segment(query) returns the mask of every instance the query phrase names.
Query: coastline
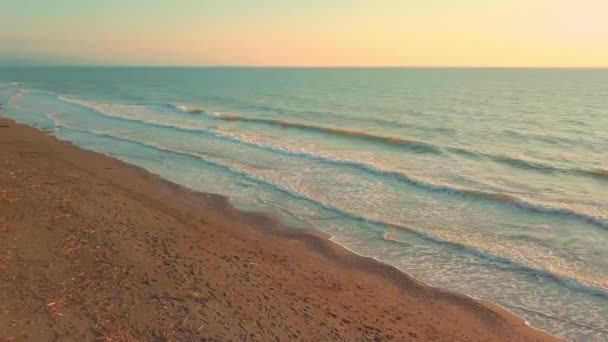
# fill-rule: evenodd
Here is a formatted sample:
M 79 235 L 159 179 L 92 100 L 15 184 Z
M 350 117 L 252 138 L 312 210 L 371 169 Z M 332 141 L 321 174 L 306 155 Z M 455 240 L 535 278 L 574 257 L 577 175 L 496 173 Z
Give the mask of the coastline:
M 0 280 L 0 339 L 35 340 L 54 338 L 73 340 L 112 338 L 116 340 L 183 340 L 205 337 L 211 340 L 442 340 L 551 341 L 559 339 L 528 326 L 522 319 L 493 304 L 428 286 L 391 266 L 350 252 L 319 234 L 284 227 L 276 218 L 260 213 L 248 213 L 232 208 L 225 197 L 195 192 L 165 180 L 140 168 L 98 153 L 84 150 L 34 129 L 0 117 L 0 250 L 0 266 L 3 276 Z

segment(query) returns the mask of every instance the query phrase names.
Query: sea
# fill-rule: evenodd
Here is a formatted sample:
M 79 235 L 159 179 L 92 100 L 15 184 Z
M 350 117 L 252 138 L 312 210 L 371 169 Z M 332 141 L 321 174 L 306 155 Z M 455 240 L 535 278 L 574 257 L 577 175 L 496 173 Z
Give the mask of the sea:
M 226 195 L 237 209 L 275 214 L 293 229 L 314 229 L 327 233 L 332 241 L 360 255 L 371 257 L 396 267 L 430 285 L 496 303 L 527 321 L 530 325 L 572 341 L 608 341 L 608 69 L 295 68 L 9 67 L 8 67 L 0 68 L 0 115 L 48 131 L 61 140 L 123 160 L 197 191 Z

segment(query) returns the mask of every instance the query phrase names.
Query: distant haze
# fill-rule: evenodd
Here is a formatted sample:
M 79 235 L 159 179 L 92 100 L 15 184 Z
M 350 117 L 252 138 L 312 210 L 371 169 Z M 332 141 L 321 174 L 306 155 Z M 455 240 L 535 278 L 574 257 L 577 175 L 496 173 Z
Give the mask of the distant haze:
M 608 0 L 462 0 L 458 1 L 436 0 L 310 0 L 306 1 L 252 0 L 207 1 L 203 0 L 89 0 L 3 0 L 0 11 L 0 64 L 21 65 L 44 64 L 63 65 L 87 64 L 128 65 L 325 66 L 445 66 L 608 67 Z

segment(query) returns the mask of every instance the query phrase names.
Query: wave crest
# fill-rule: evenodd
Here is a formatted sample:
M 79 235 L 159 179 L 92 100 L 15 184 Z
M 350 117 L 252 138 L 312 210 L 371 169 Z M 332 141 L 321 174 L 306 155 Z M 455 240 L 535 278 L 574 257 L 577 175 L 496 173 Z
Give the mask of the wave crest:
M 205 112 L 205 110 L 201 108 L 184 105 L 176 105 L 175 108 L 179 111 L 192 114 L 200 114 Z
M 606 169 L 598 169 L 594 170 L 586 171 L 587 173 L 591 175 L 599 178 L 603 178 L 608 179 L 608 170 Z
M 428 153 L 443 154 L 440 148 L 432 144 L 411 139 L 407 139 L 399 137 L 377 135 L 358 130 L 320 126 L 306 124 L 286 121 L 275 119 L 251 118 L 235 114 L 219 115 L 218 119 L 229 121 L 237 121 L 262 124 L 284 128 L 290 128 L 335 135 L 343 137 L 360 139 L 383 143 L 395 146 L 406 146 L 414 151 L 422 153 Z

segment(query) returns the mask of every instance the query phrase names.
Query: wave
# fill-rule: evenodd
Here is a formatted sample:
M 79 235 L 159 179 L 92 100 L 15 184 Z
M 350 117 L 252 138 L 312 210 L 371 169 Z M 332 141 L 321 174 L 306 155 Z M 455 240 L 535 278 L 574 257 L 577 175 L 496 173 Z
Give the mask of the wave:
M 509 193 L 481 191 L 457 187 L 452 185 L 436 183 L 416 178 L 399 171 L 381 169 L 363 162 L 339 158 L 302 149 L 289 149 L 220 132 L 216 130 L 200 127 L 193 128 L 172 123 L 146 120 L 139 118 L 132 118 L 109 112 L 103 108 L 96 109 L 85 105 L 86 108 L 93 109 L 99 114 L 116 119 L 140 123 L 161 128 L 168 128 L 184 132 L 205 134 L 212 137 L 229 141 L 286 155 L 302 157 L 325 163 L 350 167 L 381 177 L 389 177 L 424 190 L 460 196 L 477 200 L 486 200 L 509 204 L 520 209 L 539 214 L 556 215 L 561 217 L 575 219 L 608 230 L 608 221 L 600 217 L 593 216 L 567 208 L 548 206 L 527 201 Z M 77 100 L 71 103 L 81 103 Z
M 194 107 L 183 105 L 176 105 L 175 107 L 177 110 L 192 114 L 199 114 L 205 112 L 205 110 L 201 108 Z
M 297 116 L 308 116 L 325 117 L 329 116 L 346 120 L 352 120 L 353 116 L 343 112 L 316 110 L 308 108 L 306 109 L 288 108 L 283 106 L 279 106 L 264 104 L 260 104 L 242 103 L 247 106 L 247 107 L 258 111 L 285 114 Z M 445 132 L 452 133 L 456 131 L 453 128 L 439 127 L 416 126 L 410 123 L 408 124 L 388 119 L 383 116 L 368 116 L 366 117 L 358 117 L 357 120 L 361 120 L 366 122 L 395 127 L 423 129 L 447 133 Z M 422 116 L 427 113 L 410 109 L 405 112 L 417 116 Z
M 213 116 L 213 118 L 226 121 L 237 121 L 269 125 L 284 128 L 292 128 L 337 135 L 343 137 L 363 139 L 392 145 L 403 146 L 407 146 L 409 150 L 422 153 L 427 153 L 442 154 L 444 150 L 456 153 L 474 159 L 486 159 L 513 167 L 547 173 L 545 172 L 586 176 L 603 179 L 608 179 L 608 170 L 603 169 L 589 170 L 574 168 L 567 168 L 549 165 L 544 163 L 535 162 L 503 155 L 495 155 L 477 152 L 461 148 L 449 147 L 442 147 L 426 142 L 398 137 L 385 136 L 372 134 L 358 130 L 311 125 L 275 119 L 270 119 L 246 117 L 236 114 L 221 114 L 213 112 L 209 112 L 195 107 L 191 108 L 198 113 L 205 113 Z M 188 107 L 177 106 L 178 110 L 189 112 Z
M 608 221 L 600 217 L 589 215 L 569 208 L 548 206 L 543 204 L 538 204 L 524 200 L 514 195 L 506 193 L 501 193 L 487 192 L 464 189 L 459 189 L 455 192 L 483 199 L 488 199 L 494 201 L 507 203 L 524 210 L 535 213 L 555 215 L 566 218 L 573 218 L 604 229 L 608 229 Z
M 577 322 L 566 318 L 555 315 L 544 313 L 540 311 L 528 308 L 522 306 L 506 304 L 501 304 L 511 309 L 521 310 L 532 314 L 541 316 L 548 319 L 557 321 L 568 324 L 602 333 L 608 333 L 608 330 L 603 328 L 594 326 L 589 324 Z
M 485 159 L 512 167 L 521 169 L 530 170 L 542 173 L 561 174 L 590 177 L 602 179 L 608 179 L 608 170 L 604 169 L 594 169 L 590 170 L 578 168 L 571 168 L 555 166 L 547 164 L 501 155 L 495 155 L 472 151 L 460 148 L 454 148 L 450 147 L 446 150 L 464 156 L 470 159 L 480 160 Z
M 523 132 L 512 130 L 504 130 L 503 133 L 519 139 L 533 139 L 544 142 L 557 145 L 563 145 L 575 143 L 580 143 L 580 141 L 573 141 L 569 139 L 563 137 L 551 136 L 543 134 L 528 132 Z
M 381 136 L 368 133 L 362 131 L 304 124 L 272 119 L 250 118 L 235 114 L 221 114 L 194 107 L 184 107 L 180 105 L 170 105 L 180 111 L 184 111 L 189 109 L 198 113 L 204 113 L 214 119 L 233 122 L 238 121 L 270 125 L 285 128 L 293 128 L 336 135 L 344 137 L 356 138 L 379 142 L 396 146 L 402 146 L 414 152 L 425 153 L 431 153 L 442 154 L 441 149 L 429 143 L 397 137 L 393 137 Z M 84 107 L 116 118 L 133 119 L 120 114 L 113 113 L 108 107 L 113 105 L 96 103 L 82 100 L 65 97 L 58 97 L 59 100 L 79 105 Z M 142 122 L 147 121 L 138 117 L 136 120 Z M 125 108 L 133 105 L 117 105 Z M 180 126 L 181 129 L 189 129 L 188 127 Z
M 339 128 L 312 125 L 275 119 L 270 119 L 246 117 L 236 114 L 222 114 L 197 107 L 181 104 L 158 104 L 161 106 L 166 106 L 179 112 L 194 114 L 205 114 L 214 119 L 232 122 L 236 121 L 268 125 L 283 128 L 291 128 L 330 134 L 350 138 L 355 138 L 384 143 L 390 145 L 407 146 L 410 150 L 422 153 L 432 153 L 441 154 L 442 152 L 440 148 L 430 143 L 398 137 L 377 135 L 353 129 Z M 60 100 L 85 106 L 95 110 L 102 104 L 65 97 L 59 97 Z
M 479 200 L 488 200 L 502 203 L 506 203 L 530 212 L 545 214 L 549 214 L 578 219 L 601 228 L 608 229 L 608 221 L 598 217 L 592 216 L 567 208 L 555 207 L 529 202 L 509 193 L 503 192 L 489 192 L 462 188 L 450 185 L 435 183 L 413 177 L 400 171 L 381 169 L 371 165 L 362 162 L 338 158 L 299 149 L 298 151 L 289 150 L 271 145 L 255 142 L 241 138 L 234 138 L 249 145 L 271 150 L 280 153 L 307 157 L 324 163 L 337 164 L 341 166 L 349 166 L 369 173 L 378 176 L 392 178 L 425 190 L 461 196 Z
M 580 170 L 580 171 L 588 174 L 595 177 L 606 179 L 608 179 L 608 169 L 598 169 L 594 170 Z
M 557 167 L 545 164 L 529 161 L 508 156 L 485 155 L 490 159 L 496 162 L 502 163 L 511 166 L 523 169 L 527 169 L 545 172 L 549 172 L 553 173 L 558 172 L 567 172 L 567 170 Z
M 493 263 L 495 267 L 516 271 L 536 277 L 542 277 L 550 280 L 572 290 L 584 292 L 591 295 L 604 298 L 608 298 L 608 288 L 601 286 L 597 287 L 586 283 L 580 280 L 567 275 L 557 274 L 547 270 L 525 264 L 508 257 L 500 256 L 472 246 L 457 242 L 441 239 L 431 235 L 403 226 L 385 223 L 384 226 L 416 234 L 419 237 L 427 241 L 443 245 L 452 249 L 470 254 Z M 380 237 L 385 241 L 409 247 L 410 243 L 401 240 L 388 231 L 383 231 Z
M 177 112 L 183 113 L 194 114 L 203 114 L 213 116 L 211 117 L 216 117 L 220 115 L 220 114 L 200 107 L 183 104 L 159 104 L 159 106 L 166 107 L 167 107 Z
M 251 118 L 233 114 L 219 116 L 216 118 L 227 121 L 238 121 L 262 124 L 274 126 L 282 128 L 291 128 L 330 134 L 350 138 L 355 138 L 384 143 L 389 145 L 402 146 L 406 146 L 415 152 L 443 154 L 440 148 L 432 144 L 415 140 L 398 137 L 377 135 L 357 130 L 312 125 L 301 123 L 292 122 L 275 119 Z
M 268 125 L 283 128 L 290 128 L 310 131 L 350 138 L 359 139 L 382 143 L 387 145 L 405 148 L 410 152 L 421 153 L 444 154 L 444 151 L 458 154 L 471 159 L 479 160 L 484 159 L 503 164 L 511 167 L 544 173 L 565 174 L 608 180 L 608 170 L 604 169 L 589 170 L 576 168 L 566 168 L 522 159 L 509 156 L 488 154 L 455 147 L 444 147 L 418 140 L 387 136 L 377 135 L 358 130 L 314 125 L 275 119 L 271 119 L 247 117 L 237 114 L 223 114 L 192 106 L 180 104 L 158 104 L 158 106 L 167 107 L 178 112 L 194 114 L 203 114 L 212 119 L 233 122 L 244 122 Z M 76 104 L 116 117 L 124 118 L 124 116 L 111 113 L 105 107 L 113 105 L 104 104 L 64 97 L 58 97 L 59 100 Z M 182 125 L 180 128 L 189 129 Z M 132 106 L 130 105 L 117 105 L 121 106 Z
M 555 173 L 575 175 L 588 176 L 603 179 L 608 179 L 608 170 L 602 169 L 588 170 L 577 168 L 566 168 L 544 164 L 505 156 L 499 156 L 487 155 L 487 157 L 497 162 L 524 169 L 528 169 L 546 173 Z
M 175 154 L 195 159 L 212 166 L 217 167 L 259 184 L 269 186 L 275 190 L 294 198 L 300 199 L 328 211 L 350 219 L 408 232 L 416 235 L 424 240 L 465 252 L 502 265 L 508 269 L 522 271 L 549 278 L 569 288 L 594 295 L 608 298 L 608 291 L 583 283 L 576 279 L 556 274 L 549 271 L 532 267 L 503 256 L 499 256 L 468 245 L 443 239 L 417 229 L 389 222 L 379 220 L 352 213 L 348 211 L 314 198 L 304 193 L 290 189 L 270 179 L 249 173 L 237 167 L 206 158 L 205 153 L 195 153 L 161 146 L 151 143 L 118 136 L 108 133 L 83 130 L 65 125 L 56 121 L 57 126 L 67 130 L 104 137 L 137 145 L 163 152 Z M 402 243 L 391 237 L 389 232 L 384 232 L 383 239 L 397 243 Z M 142 158 L 159 162 L 163 161 L 149 158 Z M 138 156 L 128 156 L 130 157 L 141 158 Z
M 591 177 L 602 179 L 608 179 L 608 170 L 600 169 L 589 170 L 577 168 L 567 168 L 529 161 L 506 156 L 499 156 L 487 155 L 488 158 L 494 161 L 518 168 L 532 170 L 544 173 L 562 174 Z

